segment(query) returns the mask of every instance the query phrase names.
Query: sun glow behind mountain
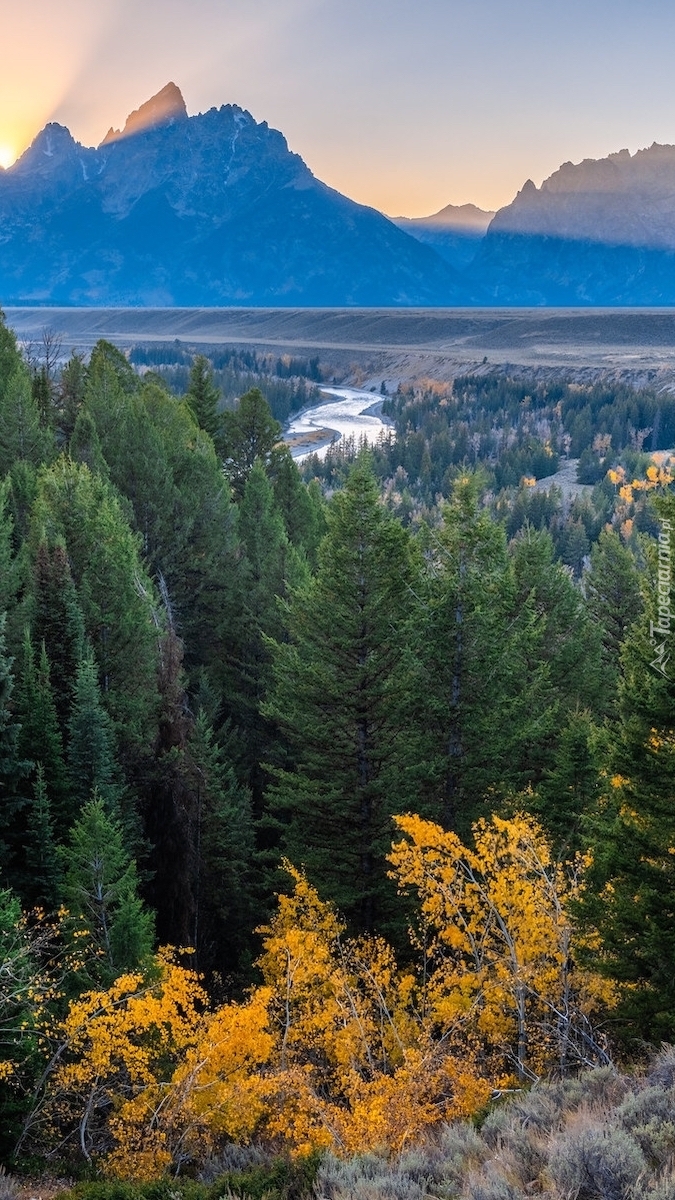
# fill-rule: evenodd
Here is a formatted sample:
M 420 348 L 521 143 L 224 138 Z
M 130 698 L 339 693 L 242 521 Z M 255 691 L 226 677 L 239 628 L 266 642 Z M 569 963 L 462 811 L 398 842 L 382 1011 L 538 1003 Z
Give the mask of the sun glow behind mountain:
M 0 167 L 7 169 L 14 163 L 17 157 L 17 154 L 15 150 L 9 143 L 4 142 L 0 144 Z

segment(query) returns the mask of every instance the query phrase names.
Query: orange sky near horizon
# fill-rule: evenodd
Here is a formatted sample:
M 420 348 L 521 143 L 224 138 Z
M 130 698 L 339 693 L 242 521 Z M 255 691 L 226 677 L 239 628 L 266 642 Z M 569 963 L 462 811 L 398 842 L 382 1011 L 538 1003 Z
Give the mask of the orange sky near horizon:
M 361 0 L 95 0 L 24 0 L 3 11 L 0 57 L 0 165 L 8 165 L 50 119 L 62 122 L 84 144 L 98 144 L 110 126 L 121 127 L 128 113 L 172 79 L 181 87 L 191 114 L 224 103 L 237 103 L 282 132 L 318 177 L 353 198 L 394 215 L 426 215 L 450 203 L 474 202 L 487 209 L 507 204 L 529 176 L 539 183 L 564 161 L 603 156 L 626 146 L 633 150 L 655 141 L 675 143 L 675 118 L 669 58 L 675 27 L 675 10 L 663 0 L 567 0 L 565 7 L 546 0 Z

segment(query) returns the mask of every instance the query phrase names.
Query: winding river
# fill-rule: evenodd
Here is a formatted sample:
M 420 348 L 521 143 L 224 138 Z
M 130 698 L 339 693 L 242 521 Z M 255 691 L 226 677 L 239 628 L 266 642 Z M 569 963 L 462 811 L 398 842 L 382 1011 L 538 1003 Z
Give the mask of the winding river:
M 321 394 L 333 397 L 330 401 L 306 409 L 292 418 L 284 432 L 284 439 L 291 448 L 292 457 L 299 463 L 311 453 L 317 453 L 322 459 L 331 444 L 340 439 L 354 436 L 357 444 L 362 437 L 370 444 L 377 442 L 381 432 L 389 426 L 378 413 L 382 401 L 377 393 L 361 391 L 353 388 L 335 388 L 321 387 Z

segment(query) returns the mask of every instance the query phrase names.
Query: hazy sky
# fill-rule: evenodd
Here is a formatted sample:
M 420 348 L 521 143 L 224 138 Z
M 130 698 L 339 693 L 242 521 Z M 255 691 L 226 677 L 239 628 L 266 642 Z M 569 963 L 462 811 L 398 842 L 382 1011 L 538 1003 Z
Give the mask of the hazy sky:
M 98 144 L 110 125 L 121 126 L 127 114 L 172 78 L 182 89 L 190 114 L 233 101 L 280 130 L 317 176 L 359 201 L 375 205 L 391 215 L 423 215 L 450 203 L 473 202 L 492 209 L 510 201 L 528 176 L 539 183 L 561 163 L 662 142 L 675 143 L 675 4 L 660 0 L 3 0 L 0 51 L 0 156 L 23 149 L 48 119 L 63 122 L 85 144 Z

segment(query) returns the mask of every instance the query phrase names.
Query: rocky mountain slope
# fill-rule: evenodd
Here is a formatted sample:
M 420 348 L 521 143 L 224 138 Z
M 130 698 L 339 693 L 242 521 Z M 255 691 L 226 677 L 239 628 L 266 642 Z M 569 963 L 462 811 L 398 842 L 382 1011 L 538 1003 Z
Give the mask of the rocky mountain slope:
M 189 118 L 179 89 L 171 84 L 130 116 L 123 131 L 111 130 L 98 148 L 85 148 L 61 125 L 49 123 L 15 165 L 0 174 L 0 303 L 83 305 L 450 305 L 471 302 L 473 292 L 449 264 L 376 211 L 357 204 L 317 180 L 300 157 L 290 152 L 284 137 L 234 104 Z
M 485 288 L 497 303 L 513 304 L 652 305 L 675 304 L 675 146 L 655 145 L 631 155 L 627 149 L 601 160 L 586 160 L 579 164 L 566 163 L 538 188 L 529 180 L 510 205 L 497 212 L 469 272 L 475 285 Z
M 496 213 L 483 210 L 470 203 L 458 206 L 450 204 L 437 213 L 427 217 L 417 218 L 396 217 L 391 219 L 397 226 L 421 242 L 430 246 L 443 258 L 454 267 L 461 270 L 470 264 L 475 257 L 489 225 Z

